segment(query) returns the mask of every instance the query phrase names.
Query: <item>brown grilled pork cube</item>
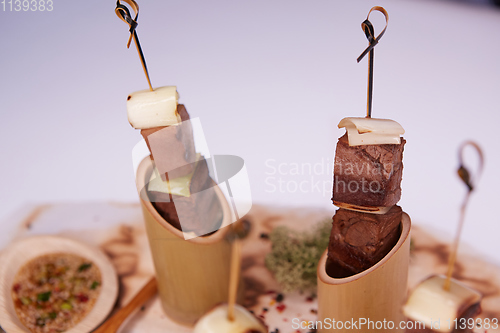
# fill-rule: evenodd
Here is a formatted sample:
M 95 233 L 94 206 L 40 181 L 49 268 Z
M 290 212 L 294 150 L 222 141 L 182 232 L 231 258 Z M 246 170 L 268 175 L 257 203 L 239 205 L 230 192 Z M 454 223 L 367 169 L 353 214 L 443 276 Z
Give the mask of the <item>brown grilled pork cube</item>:
M 151 153 L 151 157 L 154 161 L 163 179 L 165 180 L 165 173 L 169 173 L 169 176 L 174 178 L 190 174 L 193 171 L 192 164 L 196 159 L 196 154 L 195 150 L 192 126 L 188 121 L 190 118 L 183 104 L 178 104 L 177 111 L 182 121 L 179 125 L 158 127 L 141 130 L 141 134 L 144 138 Z
M 182 231 L 181 225 L 179 220 L 171 194 L 162 192 L 150 191 L 146 194 L 148 194 L 149 199 L 153 206 L 162 218 L 173 226 L 177 229 Z
M 175 207 L 177 215 L 182 231 L 186 232 L 191 231 L 198 235 L 203 235 L 216 229 L 221 221 L 222 220 L 216 218 L 222 215 L 217 213 L 222 211 L 215 190 L 215 183 L 210 179 L 199 191 L 191 192 L 191 196 L 187 197 L 174 195 L 172 197 Z
M 330 276 L 338 278 L 350 276 L 361 272 L 371 267 L 383 258 L 396 244 L 400 236 L 400 225 L 402 217 L 402 209 L 398 206 L 394 206 L 385 214 L 377 214 L 365 213 L 341 209 L 337 210 L 333 218 L 333 223 L 328 250 L 328 258 L 327 271 Z
M 192 231 L 199 235 L 203 235 L 215 230 L 219 227 L 222 221 L 222 208 L 215 190 L 216 183 L 210 178 L 207 163 L 205 159 L 200 159 L 196 164 L 195 170 L 190 183 L 190 191 L 191 195 L 187 197 L 160 192 L 150 191 L 148 194 L 150 200 L 155 208 L 162 217 L 176 228 L 185 232 Z
M 407 142 L 401 137 L 401 144 L 392 144 L 349 146 L 347 133 L 339 139 L 337 144 L 334 169 L 333 186 L 333 194 L 332 201 L 337 205 L 340 203 L 364 207 L 390 207 L 396 204 L 400 200 L 401 194 L 401 184 L 403 165 L 402 161 L 404 144 Z

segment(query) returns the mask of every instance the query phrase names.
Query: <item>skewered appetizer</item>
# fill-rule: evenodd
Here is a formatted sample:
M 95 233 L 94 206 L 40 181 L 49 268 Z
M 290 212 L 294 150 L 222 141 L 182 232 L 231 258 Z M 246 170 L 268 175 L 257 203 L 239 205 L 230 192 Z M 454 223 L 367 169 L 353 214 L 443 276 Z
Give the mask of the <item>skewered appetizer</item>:
M 459 149 L 459 162 L 458 175 L 467 187 L 468 191 L 461 206 L 458 228 L 449 257 L 447 275 L 433 275 L 421 282 L 411 293 L 403 309 L 404 313 L 408 318 L 424 323 L 434 331 L 439 332 L 461 332 L 465 329 L 474 330 L 476 322 L 473 318 L 481 312 L 481 306 L 482 294 L 452 278 L 454 268 L 457 256 L 459 241 L 465 218 L 465 212 L 470 196 L 483 169 L 484 160 L 481 148 L 474 141 L 465 141 Z M 479 157 L 479 168 L 474 178 L 463 164 L 463 154 L 464 148 L 469 145 L 477 150 Z
M 402 209 L 395 205 L 401 197 L 401 189 L 403 148 L 406 142 L 400 135 L 404 133 L 404 129 L 394 120 L 367 118 L 344 118 L 339 124 L 339 128 L 346 127 L 346 133 L 338 140 L 335 159 L 332 202 L 339 207 L 334 216 L 328 251 L 327 273 L 332 277 L 341 278 L 357 274 L 371 267 L 383 258 L 392 249 L 399 239 Z
M 147 197 L 162 217 L 176 228 L 185 232 L 193 232 L 198 235 L 203 235 L 217 229 L 221 222 L 222 216 L 222 209 L 214 189 L 215 183 L 210 177 L 207 162 L 204 157 L 196 153 L 192 128 L 189 115 L 184 105 L 178 103 L 178 94 L 175 86 L 168 86 L 152 90 L 144 90 L 130 94 L 127 99 L 127 111 L 130 124 L 135 128 L 140 130 L 150 151 L 154 169 L 146 187 Z

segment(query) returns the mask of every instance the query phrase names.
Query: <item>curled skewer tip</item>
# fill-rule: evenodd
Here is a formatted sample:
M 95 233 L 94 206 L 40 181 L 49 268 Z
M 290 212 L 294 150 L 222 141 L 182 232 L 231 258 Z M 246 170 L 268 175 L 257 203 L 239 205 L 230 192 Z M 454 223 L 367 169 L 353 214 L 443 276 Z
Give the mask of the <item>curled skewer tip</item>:
M 361 27 L 367 38 L 369 42 L 369 45 L 362 53 L 357 59 L 358 63 L 379 43 L 379 41 L 384 35 L 388 25 L 389 20 L 389 16 L 387 11 L 383 7 L 379 6 L 374 6 L 369 12 L 367 16 L 366 20 L 361 23 Z M 378 11 L 382 13 L 385 17 L 386 21 L 385 27 L 383 29 L 377 37 L 374 36 L 374 29 L 372 24 L 369 19 L 370 15 L 374 11 Z
M 384 8 L 379 6 L 374 6 L 369 12 L 365 21 L 362 22 L 361 27 L 367 38 L 369 43 L 369 45 L 362 53 L 357 59 L 358 64 L 367 54 L 369 54 L 368 73 L 367 103 L 367 118 L 371 118 L 372 108 L 373 84 L 373 74 L 374 52 L 374 48 L 385 33 L 388 23 L 389 17 L 387 12 Z M 382 13 L 385 17 L 386 21 L 385 27 L 377 37 L 375 37 L 374 29 L 372 24 L 369 20 L 370 14 L 374 11 L 378 11 Z
M 133 37 L 134 32 L 138 24 L 137 22 L 139 11 L 139 7 L 137 3 L 133 0 L 122 0 L 130 5 L 137 15 L 132 19 L 128 8 L 120 3 L 120 0 L 117 0 L 115 11 L 116 15 L 123 21 L 129 25 L 130 29 L 129 28 L 130 35 L 127 44 L 127 48 L 129 48 Z
M 463 181 L 471 192 L 474 189 L 475 185 L 482 173 L 484 164 L 484 155 L 482 150 L 480 146 L 476 142 L 472 141 L 466 141 L 460 146 L 458 154 L 459 162 L 459 168 L 457 172 L 462 181 Z M 470 173 L 464 164 L 463 160 L 463 156 L 466 146 L 471 146 L 477 151 L 479 159 L 479 165 L 476 173 L 473 178 Z
M 133 38 L 142 64 L 142 66 L 147 79 L 150 90 L 152 91 L 154 90 L 152 86 L 146 64 L 145 58 L 141 48 L 136 30 L 138 24 L 137 21 L 139 13 L 139 7 L 136 1 L 132 0 L 121 0 L 128 4 L 132 8 L 135 13 L 135 17 L 133 19 L 129 10 L 125 5 L 121 4 L 120 0 L 117 0 L 115 11 L 116 15 L 123 21 L 129 25 L 129 29 L 130 35 L 127 44 L 127 48 L 129 48 Z
M 458 174 L 461 179 L 466 185 L 468 187 L 469 191 L 472 191 L 474 188 L 471 183 L 470 176 L 470 175 L 467 169 L 462 165 L 461 165 L 457 171 Z

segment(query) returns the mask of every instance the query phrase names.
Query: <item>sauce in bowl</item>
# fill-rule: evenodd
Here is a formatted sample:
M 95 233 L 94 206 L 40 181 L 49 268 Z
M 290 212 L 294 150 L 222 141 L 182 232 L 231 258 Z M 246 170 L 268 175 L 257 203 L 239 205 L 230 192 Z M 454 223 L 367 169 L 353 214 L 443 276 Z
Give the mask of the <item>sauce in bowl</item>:
M 21 321 L 32 333 L 51 333 L 64 332 L 74 326 L 89 313 L 98 298 L 102 281 L 100 272 L 97 266 L 89 260 L 73 254 L 61 253 L 54 253 L 40 256 L 31 260 L 21 267 L 14 279 L 12 290 L 12 297 L 17 315 Z

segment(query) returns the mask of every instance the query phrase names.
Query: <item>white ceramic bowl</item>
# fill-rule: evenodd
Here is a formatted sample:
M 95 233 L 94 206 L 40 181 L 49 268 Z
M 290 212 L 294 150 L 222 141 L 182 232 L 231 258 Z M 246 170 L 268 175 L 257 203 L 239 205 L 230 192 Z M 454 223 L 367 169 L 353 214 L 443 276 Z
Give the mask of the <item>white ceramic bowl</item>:
M 70 253 L 87 259 L 97 265 L 101 273 L 102 282 L 100 295 L 89 314 L 66 333 L 88 333 L 97 327 L 107 317 L 114 306 L 118 293 L 118 281 L 116 272 L 110 261 L 99 249 L 72 239 L 56 236 L 48 236 L 44 235 L 21 239 L 9 245 L 0 255 L 0 325 L 7 333 L 30 332 L 17 317 L 11 293 L 14 278 L 21 267 L 30 260 L 42 255 L 53 253 Z

